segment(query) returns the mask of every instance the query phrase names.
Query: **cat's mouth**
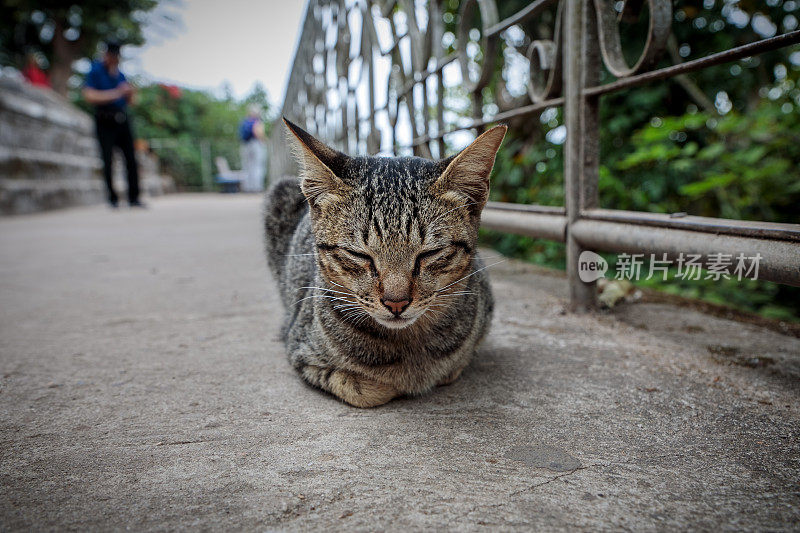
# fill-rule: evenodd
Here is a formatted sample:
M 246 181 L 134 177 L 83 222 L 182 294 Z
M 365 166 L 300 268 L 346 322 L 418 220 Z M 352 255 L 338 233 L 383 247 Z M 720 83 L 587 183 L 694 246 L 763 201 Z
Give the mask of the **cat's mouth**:
M 418 316 L 412 317 L 399 316 L 395 316 L 390 318 L 386 318 L 374 317 L 377 322 L 385 327 L 392 329 L 401 329 L 406 327 L 412 324 L 417 320 Z

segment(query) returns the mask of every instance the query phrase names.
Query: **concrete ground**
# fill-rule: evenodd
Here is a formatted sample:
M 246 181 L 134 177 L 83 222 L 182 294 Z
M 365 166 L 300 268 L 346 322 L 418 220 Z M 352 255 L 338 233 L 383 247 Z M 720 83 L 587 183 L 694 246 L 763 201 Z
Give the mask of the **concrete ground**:
M 560 277 L 511 260 L 491 269 L 498 304 L 493 329 L 483 349 L 460 381 L 423 397 L 402 399 L 373 410 L 356 410 L 302 384 L 290 368 L 277 335 L 282 312 L 263 258 L 257 196 L 195 196 L 155 199 L 147 212 L 93 207 L 0 220 L 0 530 L 169 530 L 201 527 L 214 530 L 357 529 L 724 530 L 796 530 L 800 521 L 800 339 L 663 304 L 632 304 L 596 317 L 564 313 L 565 281 Z

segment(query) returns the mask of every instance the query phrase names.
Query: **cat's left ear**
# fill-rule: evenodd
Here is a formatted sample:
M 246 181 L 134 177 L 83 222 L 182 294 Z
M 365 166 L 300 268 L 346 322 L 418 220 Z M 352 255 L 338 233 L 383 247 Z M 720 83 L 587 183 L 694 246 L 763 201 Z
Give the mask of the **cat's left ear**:
M 471 203 L 471 210 L 476 213 L 480 213 L 488 199 L 489 191 L 489 179 L 495 160 L 496 154 L 504 138 L 507 129 L 506 125 L 498 125 L 485 132 L 452 159 L 441 175 L 433 185 L 434 192 L 442 197 Z
M 343 165 L 347 159 L 345 155 L 329 147 L 295 124 L 291 122 L 284 117 L 283 120 L 289 132 L 287 136 L 298 160 L 300 167 L 301 189 L 312 208 L 320 208 L 326 205 L 342 200 L 350 189 L 336 173 Z

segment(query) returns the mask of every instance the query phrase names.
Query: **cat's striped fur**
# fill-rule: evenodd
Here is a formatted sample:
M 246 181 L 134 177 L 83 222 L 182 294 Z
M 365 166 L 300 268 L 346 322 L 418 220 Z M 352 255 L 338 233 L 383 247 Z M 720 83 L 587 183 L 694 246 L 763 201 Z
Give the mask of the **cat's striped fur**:
M 382 404 L 399 395 L 423 393 L 438 384 L 450 383 L 460 375 L 490 325 L 493 303 L 486 273 L 475 252 L 480 213 L 488 196 L 488 178 L 506 127 L 500 126 L 486 132 L 460 154 L 440 162 L 414 158 L 349 157 L 331 149 L 286 120 L 301 166 L 301 179 L 285 179 L 273 185 L 267 195 L 265 223 L 268 260 L 277 282 L 286 312 L 283 334 L 291 364 L 308 383 L 331 393 L 353 406 L 368 407 Z

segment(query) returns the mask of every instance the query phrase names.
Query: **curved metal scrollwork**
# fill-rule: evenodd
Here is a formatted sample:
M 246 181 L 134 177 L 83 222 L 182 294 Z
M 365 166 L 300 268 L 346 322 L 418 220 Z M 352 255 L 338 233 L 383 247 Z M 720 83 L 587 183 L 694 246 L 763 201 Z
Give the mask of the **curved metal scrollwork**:
M 639 19 L 644 0 L 625 0 L 618 16 L 614 6 L 617 0 L 594 0 L 594 4 L 598 22 L 599 41 L 604 64 L 613 75 L 619 78 L 630 76 L 641 72 L 656 62 L 664 50 L 671 30 L 672 8 L 671 2 L 660 0 L 647 0 L 649 11 L 649 22 L 647 39 L 642 52 L 634 65 L 629 66 L 623 54 L 619 31 L 619 21 L 634 22 Z
M 562 65 L 563 61 L 562 16 L 562 3 L 558 4 L 555 24 L 552 40 L 536 40 L 531 43 L 526 54 L 529 61 L 529 73 L 528 94 L 533 102 L 537 103 L 560 95 L 563 83 L 563 70 Z
M 494 0 L 466 0 L 461 4 L 457 34 L 457 47 L 462 76 L 462 83 L 466 90 L 473 92 L 478 92 L 487 86 L 493 74 L 497 52 L 497 35 L 489 35 L 488 29 L 499 21 L 498 11 Z M 481 47 L 483 51 L 483 63 L 477 80 L 472 80 L 469 69 L 469 59 L 467 51 L 467 45 L 469 41 L 469 33 L 472 28 L 471 23 L 477 5 L 479 9 L 482 21 L 481 40 Z
M 395 151 L 410 138 L 415 155 L 444 154 L 445 148 L 443 137 L 449 126 L 464 127 L 453 121 L 464 115 L 445 111 L 445 90 L 460 70 L 460 86 L 472 94 L 473 124 L 479 127 L 492 118 L 483 116 L 483 89 L 492 84 L 496 106 L 505 117 L 532 112 L 528 103 L 544 105 L 562 95 L 567 40 L 580 42 L 585 36 L 567 35 L 568 8 L 581 7 L 586 19 L 597 42 L 582 45 L 597 46 L 608 72 L 620 79 L 643 72 L 659 59 L 670 33 L 672 11 L 671 0 L 532 0 L 525 8 L 501 21 L 496 0 L 461 0 L 455 34 L 455 57 L 447 56 L 443 43 L 446 11 L 443 0 L 427 0 L 427 22 L 421 21 L 422 0 L 310 0 L 282 111 L 338 147 L 348 151 Z M 526 40 L 506 41 L 529 61 L 521 96 L 511 96 L 507 90 L 508 79 L 495 77 L 502 39 L 511 39 L 503 32 L 514 26 L 525 32 L 525 22 L 540 19 L 554 20 L 550 37 L 536 37 L 522 47 Z M 633 65 L 626 62 L 620 36 L 620 24 L 638 21 L 647 9 L 648 26 L 645 45 Z M 473 52 L 469 33 L 479 30 L 480 60 Z M 400 22 L 402 12 L 407 30 L 399 33 L 395 21 Z M 445 73 L 445 65 L 457 60 L 456 72 Z M 287 157 L 277 166 L 289 164 Z M 549 16 L 555 6 L 554 19 Z M 388 49 L 385 40 L 391 38 Z

